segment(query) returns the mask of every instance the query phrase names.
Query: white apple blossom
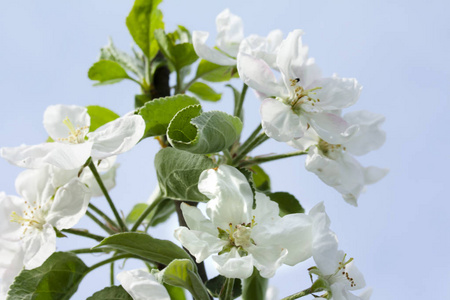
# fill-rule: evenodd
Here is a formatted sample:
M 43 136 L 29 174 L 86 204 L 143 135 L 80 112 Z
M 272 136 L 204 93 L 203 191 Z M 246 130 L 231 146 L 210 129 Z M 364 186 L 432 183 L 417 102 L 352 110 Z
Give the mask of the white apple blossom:
M 313 234 L 312 247 L 312 255 L 317 266 L 310 269 L 310 272 L 318 276 L 326 282 L 326 287 L 328 294 L 327 299 L 342 300 L 368 300 L 370 296 L 371 291 L 366 291 L 359 297 L 354 295 L 349 291 L 357 290 L 365 287 L 366 284 L 363 276 L 353 263 L 353 259 L 348 259 L 345 253 L 338 249 L 338 240 L 334 232 L 330 230 L 330 220 L 326 213 L 323 203 L 321 202 L 310 210 L 309 215 L 312 219 L 312 230 Z
M 358 100 L 361 88 L 355 79 L 347 78 L 340 78 L 335 75 L 330 78 L 322 78 L 319 70 L 313 59 L 308 57 L 308 48 L 301 43 L 302 30 L 295 30 L 281 43 L 276 60 L 277 68 L 281 73 L 281 81 L 276 77 L 268 63 L 263 59 L 240 52 L 237 58 L 237 66 L 240 77 L 246 84 L 267 97 L 262 103 L 261 110 L 262 125 L 267 135 L 278 141 L 285 142 L 300 138 L 309 127 L 314 128 L 321 138 L 330 143 L 340 143 L 346 141 L 358 130 L 357 126 L 352 126 L 340 117 L 337 111 L 352 105 Z
M 239 49 L 239 53 L 243 53 L 264 60 L 272 69 L 277 69 L 278 67 L 276 63 L 277 56 L 281 43 L 283 39 L 283 34 L 281 30 L 274 30 L 269 32 L 268 36 L 264 37 L 254 34 L 247 37 L 241 42 Z
M 21 245 L 17 243 L 4 240 L 0 239 L 0 299 L 6 299 L 9 288 L 13 282 L 15 277 L 18 275 L 23 268 L 23 262 L 24 252 Z M 5 196 L 4 194 L 0 193 L 0 198 Z
M 85 107 L 61 105 L 48 106 L 44 114 L 44 126 L 50 136 L 55 142 L 30 146 L 24 145 L 17 147 L 0 149 L 0 155 L 11 163 L 20 167 L 33 168 L 39 168 L 44 166 L 50 164 L 63 169 L 69 170 L 78 168 L 82 166 L 90 156 L 95 160 L 100 160 L 128 151 L 139 141 L 143 134 L 145 129 L 145 123 L 140 115 L 130 115 L 119 118 L 104 125 L 89 134 L 90 118 Z
M 117 278 L 120 282 L 122 286 L 134 300 L 169 300 L 171 299 L 166 289 L 162 284 L 158 282 L 156 278 L 146 270 L 137 269 L 133 270 L 120 272 L 117 276 Z
M 206 212 L 209 218 L 205 218 L 199 209 L 183 203 L 181 207 L 184 217 L 189 228 L 181 227 L 175 230 L 175 236 L 196 259 L 198 264 L 213 254 L 219 254 L 212 257 L 215 267 L 221 275 L 230 278 L 248 278 L 253 272 L 253 267 L 257 268 L 262 276 L 268 278 L 273 276 L 278 268 L 283 264 L 293 265 L 310 257 L 311 253 L 311 225 L 310 218 L 303 214 L 289 214 L 280 219 L 278 205 L 263 194 L 256 192 L 256 208 L 252 210 L 253 200 L 253 194 L 250 186 L 246 179 L 237 169 L 222 164 L 219 168 L 204 171 L 200 176 L 198 189 L 210 199 L 207 205 Z
M 0 195 L 0 226 L 1 230 L 0 238 L 10 241 L 22 242 L 24 251 L 24 264 L 26 269 L 32 269 L 41 265 L 56 249 L 56 233 L 54 227 L 58 230 L 67 229 L 75 225 L 85 213 L 91 196 L 88 187 L 78 179 L 73 179 L 62 186 L 55 186 L 49 166 L 43 168 L 23 171 L 16 179 L 16 190 L 21 197 Z
M 373 166 L 367 167 L 363 167 L 352 155 L 363 155 L 373 150 L 380 148 L 385 142 L 385 132 L 380 129 L 380 125 L 384 122 L 384 116 L 367 111 L 354 111 L 344 115 L 343 118 L 348 124 L 359 126 L 359 131 L 348 141 L 338 144 L 331 144 L 321 139 L 317 133 L 311 128 L 307 130 L 303 138 L 291 141 L 287 144 L 304 151 L 309 148 L 305 166 L 307 170 L 316 174 L 323 182 L 332 187 L 341 193 L 346 202 L 357 207 L 357 200 L 360 194 L 364 190 L 365 185 L 374 183 L 380 180 L 387 174 L 388 170 L 379 168 Z

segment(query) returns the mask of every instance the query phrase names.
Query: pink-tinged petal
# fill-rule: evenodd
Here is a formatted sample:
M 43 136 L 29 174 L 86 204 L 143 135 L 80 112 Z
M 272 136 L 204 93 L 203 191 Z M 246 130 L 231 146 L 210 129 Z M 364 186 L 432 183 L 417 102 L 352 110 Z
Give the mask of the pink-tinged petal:
M 171 299 L 165 287 L 157 281 L 155 277 L 146 270 L 134 269 L 136 270 L 124 271 L 120 272 L 117 277 L 123 288 L 128 292 L 134 300 L 169 300 Z
M 252 230 L 252 238 L 258 246 L 264 246 L 277 245 L 282 248 L 287 249 L 288 253 L 284 262 L 284 263 L 292 266 L 311 257 L 312 241 L 312 225 L 311 218 L 304 214 L 289 214 L 278 220 L 275 224 L 265 225 L 256 225 Z
M 216 42 L 217 47 L 232 57 L 236 57 L 239 49 L 240 44 L 244 37 L 243 27 L 243 23 L 240 17 L 231 13 L 229 9 L 226 9 L 217 15 L 216 20 L 216 27 L 217 31 Z
M 341 78 L 334 76 L 330 78 L 323 78 L 316 80 L 307 86 L 305 89 L 308 89 L 320 87 L 321 88 L 310 93 L 310 97 L 321 100 L 316 104 L 324 110 L 336 110 L 346 108 L 356 103 L 363 87 L 353 78 Z
M 42 265 L 46 260 L 49 257 L 55 252 L 56 248 L 56 236 L 55 232 L 53 228 L 50 224 L 44 224 L 42 230 L 34 229 L 26 233 L 25 237 L 23 238 L 25 255 L 24 260 L 25 269 L 33 269 L 38 267 Z
M 243 279 L 247 278 L 251 276 L 253 272 L 253 259 L 252 255 L 248 255 L 241 258 L 236 248 L 234 246 L 230 252 L 215 256 L 212 257 L 214 265 L 218 272 L 222 275 L 228 278 L 239 278 Z
M 64 186 L 59 188 L 56 193 L 51 207 L 47 214 L 46 219 L 47 222 L 59 230 L 70 228 L 77 224 L 80 219 L 85 215 L 91 195 L 88 187 L 78 179 L 74 179 Z
M 17 166 L 27 168 L 41 168 L 48 164 L 64 169 L 69 170 L 75 169 L 82 166 L 90 156 L 93 143 L 87 142 L 80 144 L 66 144 L 55 142 L 53 143 L 46 143 L 30 146 L 24 145 L 12 148 L 0 148 L 0 155 L 9 162 Z
M 93 142 L 92 153 L 91 155 L 93 159 L 102 159 L 128 151 L 136 145 L 143 136 L 145 129 L 145 123 L 141 116 L 137 115 L 132 115 L 123 117 L 122 117 L 106 124 L 99 128 L 94 132 L 88 134 L 89 141 Z
M 236 65 L 236 60 L 227 56 L 216 49 L 208 47 L 206 44 L 206 41 L 209 35 L 209 32 L 198 31 L 194 31 L 192 37 L 194 49 L 197 55 L 203 59 L 219 65 L 232 66 Z
M 185 227 L 180 227 L 175 230 L 174 235 L 177 240 L 196 258 L 196 262 L 199 263 L 201 262 L 211 255 L 220 252 L 223 248 L 228 242 L 220 239 L 216 236 L 214 236 L 206 232 L 201 231 L 191 230 Z
M 264 194 L 257 192 L 255 196 L 256 202 L 256 207 L 253 211 L 253 215 L 255 219 L 258 224 L 272 224 L 280 219 L 279 214 L 279 208 L 277 203 L 273 201 L 268 197 Z
M 363 155 L 379 148 L 383 145 L 386 139 L 386 133 L 380 129 L 381 124 L 385 121 L 385 116 L 378 114 L 363 110 L 361 111 L 356 111 L 347 113 L 342 117 L 350 124 L 354 124 L 359 125 L 359 130 L 344 146 L 346 147 L 347 151 L 355 155 Z
M 181 209 L 186 222 L 190 230 L 193 230 L 206 232 L 214 236 L 218 236 L 218 230 L 210 220 L 206 219 L 200 210 L 196 206 L 191 206 L 185 203 L 181 203 Z
M 368 166 L 370 167 L 366 167 L 364 171 L 364 176 L 365 184 L 372 184 L 377 182 L 387 175 L 389 171 L 389 169 L 385 168 L 380 168 L 372 166 Z
M 53 105 L 48 107 L 44 113 L 43 123 L 46 130 L 50 137 L 56 141 L 59 139 L 67 138 L 71 133 L 67 125 L 66 126 L 63 122 L 67 117 L 70 121 L 76 130 L 78 128 L 83 128 L 87 134 L 90 124 L 90 117 L 87 112 L 87 109 L 84 107 L 73 105 Z
M 19 223 L 15 222 L 11 222 L 11 216 L 13 212 L 15 212 L 20 215 L 26 208 L 25 200 L 15 196 L 7 196 L 4 192 L 0 192 L 0 226 L 1 230 L 0 234 L 0 238 L 10 241 L 19 242 L 23 229 Z
M 276 245 L 262 246 L 258 246 L 252 245 L 249 247 L 244 248 L 253 256 L 253 263 L 258 270 L 260 271 L 260 275 L 265 278 L 270 278 L 274 276 L 277 270 L 283 263 L 288 253 L 288 251 Z
M 263 129 L 268 136 L 280 142 L 287 142 L 293 139 L 301 138 L 303 135 L 306 128 L 302 125 L 300 117 L 294 113 L 291 107 L 275 99 L 267 98 L 262 103 L 260 111 L 261 115 Z
M 305 113 L 303 114 L 305 118 L 310 125 L 322 139 L 331 144 L 340 144 L 344 143 L 348 141 L 357 133 L 359 129 L 359 125 L 352 125 L 346 122 L 343 118 L 336 114 L 323 112 L 325 113 Z
M 200 192 L 204 194 L 211 199 L 207 204 L 207 214 L 214 225 L 223 229 L 228 228 L 230 223 L 235 225 L 250 222 L 252 217 L 251 214 L 252 212 L 253 194 L 250 186 L 244 175 L 235 168 L 222 164 L 219 168 L 206 170 L 200 175 L 198 187 Z
M 244 53 L 239 53 L 237 60 L 237 67 L 240 78 L 244 81 L 245 84 L 259 92 L 269 96 L 287 97 L 288 91 L 283 84 L 278 81 L 273 72 L 267 63 L 262 59 L 251 56 Z

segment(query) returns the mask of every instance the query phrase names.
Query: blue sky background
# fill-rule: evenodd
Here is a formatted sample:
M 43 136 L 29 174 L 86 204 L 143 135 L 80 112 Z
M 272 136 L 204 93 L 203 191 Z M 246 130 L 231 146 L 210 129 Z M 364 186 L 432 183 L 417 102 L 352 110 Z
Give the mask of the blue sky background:
M 447 18 L 450 7 L 447 1 L 370 0 L 316 1 L 244 1 L 166 0 L 161 6 L 165 17 L 166 27 L 170 32 L 180 23 L 191 30 L 206 30 L 215 35 L 215 16 L 226 7 L 244 19 L 246 35 L 254 33 L 264 35 L 277 27 L 285 33 L 301 27 L 306 33 L 304 40 L 326 76 L 335 72 L 344 77 L 356 77 L 364 87 L 360 100 L 351 110 L 366 109 L 386 115 L 387 141 L 383 148 L 360 158 L 362 164 L 390 168 L 390 174 L 380 182 L 370 187 L 360 198 L 358 209 L 346 204 L 335 190 L 322 183 L 315 175 L 304 170 L 304 158 L 297 157 L 262 165 L 272 177 L 272 190 L 293 193 L 308 210 L 320 201 L 324 201 L 334 229 L 340 240 L 340 247 L 353 257 L 374 292 L 372 299 L 415 299 L 444 298 L 450 294 L 450 234 L 449 169 L 449 135 L 450 23 Z M 101 105 L 123 114 L 133 109 L 133 96 L 140 91 L 134 83 L 126 82 L 111 86 L 93 88 L 86 71 L 96 60 L 100 47 L 107 43 L 107 37 L 111 36 L 118 47 L 128 51 L 132 41 L 125 26 L 125 19 L 134 1 L 103 0 L 87 1 L 0 1 L 0 99 L 2 114 L 0 121 L 0 146 L 14 146 L 39 143 L 47 139 L 42 123 L 42 114 L 49 104 Z M 145 202 L 156 184 L 153 159 L 160 146 L 155 141 L 148 138 L 128 153 L 121 155 L 116 187 L 111 194 L 120 209 L 127 213 L 136 202 Z M 314 264 L 311 260 L 293 267 L 283 266 L 269 283 L 278 288 L 280 298 L 308 287 L 307 269 Z M 85 299 L 108 284 L 108 272 L 100 270 L 85 277 L 74 299 Z M 14 181 L 20 169 L 0 160 L 0 190 L 14 195 Z M 245 104 L 246 120 L 244 136 L 249 134 L 259 122 L 259 101 L 250 92 Z M 232 112 L 231 92 L 220 85 L 216 88 L 224 93 L 221 103 L 204 103 L 204 110 L 217 109 Z M 288 146 L 270 141 L 257 150 L 255 154 L 291 152 Z M 150 231 L 153 236 L 171 238 L 177 221 L 172 220 Z M 92 246 L 92 242 L 71 238 L 57 241 L 60 250 Z M 88 265 L 101 258 L 85 256 Z M 78 227 L 91 227 L 89 220 L 83 220 Z M 95 203 L 106 208 L 104 199 L 98 198 Z M 237 79 L 233 84 L 240 88 L 241 84 Z M 136 266 L 131 263 L 126 265 L 127 269 Z M 211 278 L 215 272 L 209 267 Z

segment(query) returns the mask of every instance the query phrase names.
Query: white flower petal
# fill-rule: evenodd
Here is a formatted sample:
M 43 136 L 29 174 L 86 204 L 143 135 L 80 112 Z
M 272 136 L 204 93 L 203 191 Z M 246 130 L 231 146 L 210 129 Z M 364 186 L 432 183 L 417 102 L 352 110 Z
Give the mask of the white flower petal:
M 294 113 L 291 107 L 275 99 L 267 98 L 262 102 L 260 111 L 261 115 L 263 129 L 268 136 L 280 142 L 287 142 L 293 139 L 301 138 L 303 135 L 306 128 L 302 125 L 300 117 Z
M 50 224 L 54 226 L 59 230 L 70 228 L 74 226 L 85 214 L 88 206 L 91 194 L 88 187 L 78 179 L 74 179 L 66 185 L 58 189 L 56 193 L 51 207 L 46 216 L 46 221 Z
M 205 218 L 201 211 L 197 207 L 189 205 L 185 203 L 181 203 L 181 209 L 186 222 L 190 230 L 193 230 L 206 232 L 213 236 L 217 236 L 218 232 L 217 228 L 213 225 L 211 221 Z
M 24 242 L 24 248 L 25 252 L 24 263 L 26 269 L 33 269 L 38 267 L 42 265 L 46 260 L 49 257 L 55 252 L 56 248 L 56 236 L 55 232 L 53 228 L 50 224 L 44 224 L 42 230 L 32 229 L 32 232 L 27 232 L 23 240 Z
M 15 184 L 16 190 L 19 195 L 31 202 L 36 202 L 37 206 L 42 204 L 52 197 L 55 192 L 56 186 L 52 184 L 51 179 L 51 172 L 52 166 L 48 165 L 38 169 L 32 169 L 26 170 L 20 173 L 16 179 Z
M 15 222 L 11 222 L 11 216 L 14 211 L 20 213 L 26 209 L 25 200 L 15 196 L 9 196 L 2 192 L 0 192 L 0 226 L 1 230 L 0 234 L 0 238 L 5 239 L 11 241 L 19 241 L 20 238 L 23 231 L 23 229 L 19 223 Z
M 244 248 L 253 256 L 253 263 L 258 270 L 260 271 L 260 275 L 265 278 L 270 278 L 274 276 L 277 270 L 283 263 L 288 253 L 288 251 L 276 245 L 262 246 L 256 246 L 252 245 L 249 247 Z
M 231 222 L 233 225 L 251 222 L 251 212 L 253 200 L 253 194 L 249 184 L 244 175 L 234 168 L 226 165 L 221 165 L 219 168 L 206 170 L 200 175 L 198 187 L 200 192 L 204 194 L 211 199 L 207 204 L 207 214 L 214 225 L 223 228 L 227 228 Z
M 226 9 L 217 15 L 216 20 L 217 35 L 216 39 L 216 43 L 217 47 L 232 57 L 236 57 L 239 49 L 240 44 L 244 37 L 243 28 L 243 24 L 242 19 L 238 16 L 231 13 L 229 9 Z
M 145 130 L 145 123 L 141 116 L 137 115 L 132 115 L 119 118 L 104 125 L 99 128 L 94 132 L 88 134 L 89 141 L 93 142 L 92 153 L 91 155 L 93 159 L 102 159 L 125 152 L 129 150 L 136 145 L 143 135 Z
M 273 201 L 271 201 L 269 197 L 262 193 L 256 192 L 255 198 L 256 200 L 256 207 L 253 211 L 253 215 L 259 224 L 272 224 L 280 219 L 279 214 L 279 207 L 277 203 Z
M 368 166 L 370 167 L 366 167 L 364 171 L 364 175 L 365 183 L 368 184 L 372 184 L 377 182 L 383 178 L 385 176 L 386 176 L 389 171 L 389 169 L 384 168 L 380 168 L 372 166 Z
M 348 290 L 345 284 L 341 282 L 336 282 L 330 286 L 333 297 L 332 299 L 335 300 L 360 300 L 360 298 L 348 291 Z
M 192 37 L 194 49 L 197 55 L 203 59 L 218 65 L 228 66 L 232 66 L 236 65 L 236 60 L 227 56 L 216 49 L 208 47 L 206 44 L 206 41 L 209 35 L 209 32 L 198 31 L 194 31 Z
M 156 280 L 154 276 L 145 270 L 135 269 L 136 270 L 124 271 L 120 272 L 117 277 L 122 286 L 131 296 L 135 300 L 170 300 L 170 297 L 165 287 Z
M 100 197 L 104 196 L 104 195 L 97 181 L 90 170 L 87 168 L 85 168 L 80 178 L 82 182 L 89 186 L 92 197 Z M 108 170 L 100 175 L 101 178 L 105 187 L 108 191 L 116 186 L 116 171 L 120 164 L 115 164 L 112 166 L 110 166 Z M 96 169 L 100 172 L 100 168 Z
M 212 254 L 220 252 L 227 242 L 220 239 L 216 236 L 214 236 L 206 232 L 191 230 L 185 227 L 180 227 L 175 230 L 174 235 L 177 240 L 196 258 L 196 262 L 200 263 Z
M 250 87 L 261 93 L 262 93 L 268 96 L 274 96 L 285 97 L 288 95 L 288 91 L 283 84 L 278 81 L 270 67 L 264 60 L 259 58 L 248 55 L 244 53 L 239 53 L 237 60 L 237 67 L 240 78 Z
M 320 102 L 316 103 L 324 110 L 336 110 L 346 108 L 356 103 L 363 87 L 353 78 L 340 78 L 336 76 L 329 78 L 324 78 L 318 79 L 311 83 L 306 89 L 321 87 L 321 89 L 315 90 L 311 96 L 316 99 L 320 99 Z
M 383 145 L 386 139 L 386 133 L 379 128 L 386 118 L 382 115 L 363 110 L 361 111 L 356 111 L 347 113 L 342 117 L 350 124 L 355 124 L 359 125 L 359 131 L 347 142 L 345 144 L 347 151 L 355 155 L 363 155 L 379 148 Z
M 56 141 L 59 139 L 67 138 L 70 134 L 70 130 L 63 122 L 67 117 L 73 125 L 75 129 L 80 128 L 87 127 L 86 132 L 90 124 L 90 117 L 87 112 L 87 109 L 84 107 L 73 105 L 52 105 L 47 108 L 44 113 L 43 123 L 46 130 L 49 135 L 52 139 Z
M 212 257 L 214 265 L 218 272 L 222 275 L 228 278 L 239 278 L 243 279 L 247 278 L 251 276 L 253 272 L 253 257 L 250 255 L 242 257 L 239 255 L 237 250 L 234 246 L 230 252 L 215 256 Z
M 364 290 L 359 296 L 361 300 L 369 300 L 372 294 L 373 290 L 372 288 L 368 288 Z
M 351 139 L 353 135 L 357 133 L 359 129 L 359 125 L 352 125 L 347 123 L 343 118 L 336 114 L 323 112 L 324 113 L 306 113 L 305 111 L 304 115 L 307 121 L 320 137 L 327 142 L 331 144 L 341 144 L 346 142 Z
M 320 139 L 316 132 L 311 127 L 307 130 L 306 130 L 303 137 L 298 139 L 294 139 L 286 143 L 289 145 L 302 151 L 304 151 L 311 147 L 311 146 L 316 145 L 318 144 Z
M 283 34 L 281 30 L 274 30 L 269 33 L 267 37 L 264 37 L 256 35 L 251 35 L 244 39 L 240 44 L 239 53 L 244 53 L 253 57 L 261 59 L 268 64 L 269 67 L 273 69 L 277 69 L 278 67 L 276 63 L 277 53 L 279 49 L 281 43 L 283 39 Z
M 0 299 L 5 299 L 11 285 L 14 281 L 15 277 L 20 273 L 23 268 L 23 261 L 24 253 L 22 247 L 19 243 L 15 242 L 8 242 L 0 239 L 0 259 L 1 257 L 0 266 Z
M 347 279 L 346 282 L 349 290 L 355 290 L 363 288 L 367 285 L 366 284 L 364 277 L 354 263 L 354 261 L 349 262 L 345 267 L 346 272 L 347 272 L 349 277 L 353 279 L 355 286 L 351 287 L 349 282 Z
M 55 143 L 45 143 L 37 145 L 27 146 L 29 145 L 22 145 L 18 147 L 6 148 L 0 148 L 0 156 L 1 156 L 11 163 L 17 166 L 27 168 L 40 168 L 48 164 L 50 164 L 63 169 L 70 170 L 81 167 L 89 157 L 91 152 L 92 144 L 93 143 L 87 142 L 80 144 L 66 144 L 54 142 Z

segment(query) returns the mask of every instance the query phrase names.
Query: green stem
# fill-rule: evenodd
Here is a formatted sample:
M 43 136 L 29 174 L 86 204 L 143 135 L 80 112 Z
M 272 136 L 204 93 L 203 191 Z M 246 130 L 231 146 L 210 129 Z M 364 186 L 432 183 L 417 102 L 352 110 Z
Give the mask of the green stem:
M 260 134 L 254 139 L 244 147 L 241 147 L 238 152 L 237 156 L 233 159 L 232 164 L 233 165 L 237 165 L 248 153 L 261 144 L 265 141 L 269 139 L 269 138 L 264 132 Z
M 224 155 L 226 159 L 226 163 L 229 164 L 231 164 L 232 160 L 232 158 L 229 150 L 228 149 L 224 149 L 222 150 Z
M 85 237 L 93 239 L 100 242 L 104 239 L 105 239 L 105 237 L 98 235 L 90 233 L 87 231 L 75 229 L 63 229 L 62 232 L 64 232 L 68 233 Z
M 249 143 L 251 143 L 258 135 L 262 129 L 262 127 L 261 122 L 258 126 L 251 134 L 247 139 L 239 148 L 242 148 L 240 149 L 247 147 Z
M 163 199 L 163 198 L 160 194 L 159 197 L 156 198 L 146 209 L 140 216 L 131 229 L 132 232 L 136 231 L 137 229 L 142 223 L 149 214 L 156 208 L 158 204 L 160 204 Z
M 309 153 L 306 151 L 296 151 L 294 152 L 288 153 L 263 157 L 256 157 L 252 159 L 244 161 L 239 164 L 239 167 L 244 167 L 261 164 L 262 163 L 268 162 L 281 159 L 290 157 L 304 155 Z
M 177 95 L 175 94 L 180 94 L 182 89 L 182 85 L 181 78 L 179 70 L 177 70 L 176 73 L 176 82 L 175 93 L 173 94 Z
M 107 248 L 98 248 L 94 249 L 88 248 L 80 248 L 82 249 L 78 249 L 67 251 L 76 254 L 84 254 L 101 253 L 106 253 L 114 250 Z
M 110 234 L 114 234 L 114 231 L 108 227 L 103 223 L 89 211 L 86 211 L 86 215 L 90 218 L 98 225 L 108 233 Z
M 114 256 L 110 258 L 93 265 L 87 270 L 86 274 L 102 266 L 121 259 L 126 258 L 135 258 L 133 255 L 129 254 L 121 254 L 123 255 Z
M 116 229 L 118 229 L 118 225 L 108 216 L 102 211 L 94 205 L 91 203 L 89 203 L 89 208 L 90 208 L 104 219 L 108 224 Z
M 146 90 L 142 83 L 135 79 L 131 77 L 126 78 L 136 83 L 140 86 L 143 91 L 144 91 Z
M 241 112 L 242 114 L 242 109 L 243 105 L 247 90 L 248 90 L 248 86 L 244 83 L 240 96 L 239 100 L 236 104 L 236 106 L 234 112 L 234 116 L 236 116 L 240 118 Z
M 283 300 L 291 300 L 303 297 L 307 295 L 309 295 L 314 292 L 313 291 L 311 288 L 309 288 L 302 291 L 289 296 L 282 299 Z
M 233 298 L 233 288 L 235 279 L 233 278 L 226 278 L 226 280 L 223 286 L 219 296 L 219 300 L 232 300 Z
M 107 190 L 103 183 L 103 182 L 96 168 L 94 163 L 92 161 L 89 163 L 89 167 L 93 174 L 102 191 L 110 206 L 122 231 L 128 231 L 128 229 L 119 214 L 110 196 L 109 195 Z
M 114 278 L 115 280 L 114 276 L 115 278 L 114 273 L 114 269 L 115 265 L 114 262 L 111 262 L 110 267 L 110 285 L 113 286 L 114 286 Z

